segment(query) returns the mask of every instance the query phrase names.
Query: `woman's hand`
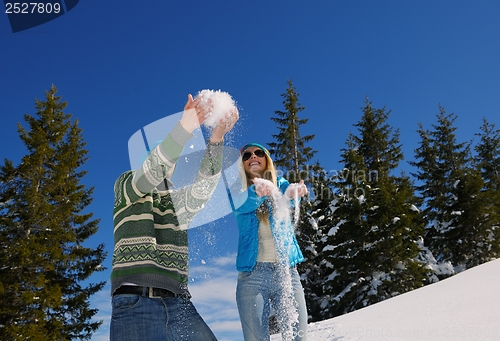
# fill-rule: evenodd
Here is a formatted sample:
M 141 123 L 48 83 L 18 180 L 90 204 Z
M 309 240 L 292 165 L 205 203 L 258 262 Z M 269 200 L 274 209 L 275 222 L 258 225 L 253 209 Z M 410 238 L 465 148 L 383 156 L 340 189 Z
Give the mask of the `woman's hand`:
M 274 191 L 280 192 L 277 188 L 271 181 L 260 178 L 254 178 L 253 181 L 255 188 L 255 193 L 260 197 L 268 196 L 272 195 Z
M 305 185 L 303 180 L 299 180 L 301 181 L 298 183 L 294 183 L 289 185 L 285 193 L 286 196 L 290 198 L 301 197 L 302 197 L 308 193 L 308 191 L 306 185 Z
M 235 106 L 229 113 L 227 113 L 225 117 L 220 120 L 218 125 L 213 129 L 210 141 L 214 143 L 222 142 L 224 138 L 224 135 L 232 129 L 239 118 L 239 112 Z
M 187 102 L 185 105 L 183 115 L 180 121 L 183 128 L 189 133 L 191 133 L 202 124 L 205 120 L 209 110 L 212 107 L 208 106 L 204 106 L 200 105 L 201 98 L 193 99 L 192 95 L 189 93 Z

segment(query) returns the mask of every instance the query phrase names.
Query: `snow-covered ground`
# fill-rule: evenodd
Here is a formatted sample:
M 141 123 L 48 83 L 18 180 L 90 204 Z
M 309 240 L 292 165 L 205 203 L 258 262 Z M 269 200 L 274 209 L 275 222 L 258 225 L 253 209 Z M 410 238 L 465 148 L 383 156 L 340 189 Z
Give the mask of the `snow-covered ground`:
M 308 341 L 397 340 L 460 340 L 473 341 L 500 340 L 500 259 L 486 263 L 463 272 L 447 279 L 342 316 L 309 325 Z M 275 341 L 281 340 L 280 335 L 274 335 L 270 340 Z

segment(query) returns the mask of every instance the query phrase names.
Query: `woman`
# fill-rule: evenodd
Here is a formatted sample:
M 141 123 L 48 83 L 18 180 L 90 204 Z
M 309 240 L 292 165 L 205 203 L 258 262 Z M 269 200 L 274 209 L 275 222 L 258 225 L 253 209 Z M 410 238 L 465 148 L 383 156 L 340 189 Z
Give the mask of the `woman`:
M 304 260 L 297 242 L 291 221 L 279 217 L 289 216 L 291 204 L 308 192 L 302 180 L 299 184 L 291 184 L 285 179 L 276 175 L 276 171 L 268 150 L 260 144 L 250 143 L 242 147 L 239 162 L 241 174 L 242 189 L 234 198 L 234 214 L 238 222 L 239 234 L 238 254 L 236 264 L 239 271 L 236 298 L 245 341 L 264 341 L 270 339 L 269 322 L 271 307 L 277 312 L 277 322 L 284 340 L 306 340 L 307 314 L 304 294 L 296 264 Z M 287 201 L 284 216 L 280 203 Z

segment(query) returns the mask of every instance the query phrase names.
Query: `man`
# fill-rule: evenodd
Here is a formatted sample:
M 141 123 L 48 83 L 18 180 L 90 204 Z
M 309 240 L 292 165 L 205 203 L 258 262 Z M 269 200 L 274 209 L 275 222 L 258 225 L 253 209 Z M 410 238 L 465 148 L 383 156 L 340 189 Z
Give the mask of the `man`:
M 224 135 L 233 127 L 238 118 L 238 112 L 235 107 L 213 130 L 195 182 L 190 186 L 175 190 L 169 181 L 184 146 L 192 136 L 192 132 L 203 123 L 210 109 L 199 105 L 200 100 L 188 95 L 182 118 L 161 143 L 151 151 L 140 169 L 123 173 L 115 182 L 114 225 L 114 248 L 111 278 L 112 294 L 112 315 L 110 334 L 110 341 L 181 341 L 216 340 L 214 335 L 193 306 L 187 286 L 188 278 L 188 239 L 187 230 L 189 223 L 209 200 L 219 180 L 222 164 L 222 152 Z

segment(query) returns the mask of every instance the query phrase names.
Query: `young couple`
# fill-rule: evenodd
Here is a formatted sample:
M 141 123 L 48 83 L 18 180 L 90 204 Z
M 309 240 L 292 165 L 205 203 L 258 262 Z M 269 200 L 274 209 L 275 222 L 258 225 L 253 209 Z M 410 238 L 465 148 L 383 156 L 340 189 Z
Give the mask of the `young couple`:
M 192 304 L 187 286 L 188 280 L 188 241 L 187 230 L 190 222 L 210 198 L 218 183 L 222 166 L 222 152 L 224 135 L 231 130 L 238 119 L 237 109 L 213 130 L 194 185 L 178 189 L 172 188 L 169 181 L 182 150 L 196 128 L 203 123 L 209 109 L 202 106 L 189 95 L 181 120 L 158 146 L 151 151 L 140 169 L 123 173 L 115 182 L 114 224 L 114 247 L 111 278 L 112 294 L 112 313 L 110 329 L 110 341 L 209 341 L 217 339 Z M 303 259 L 290 223 L 275 223 L 274 215 L 276 207 L 273 193 L 278 189 L 285 199 L 292 203 L 308 191 L 303 183 L 290 185 L 284 178 L 276 176 L 276 171 L 267 149 L 258 144 L 252 143 L 243 147 L 239 161 L 242 172 L 242 189 L 234 199 L 238 204 L 233 211 L 238 221 L 239 237 L 237 264 L 238 271 L 237 302 L 245 341 L 269 341 L 269 322 L 271 306 L 279 313 L 291 299 L 292 319 L 277 317 L 283 334 L 289 340 L 306 340 L 307 314 L 303 291 L 295 265 Z M 291 284 L 291 296 L 287 297 L 283 278 Z M 278 247 L 278 239 L 285 248 Z M 256 181 L 257 177 L 269 181 Z

